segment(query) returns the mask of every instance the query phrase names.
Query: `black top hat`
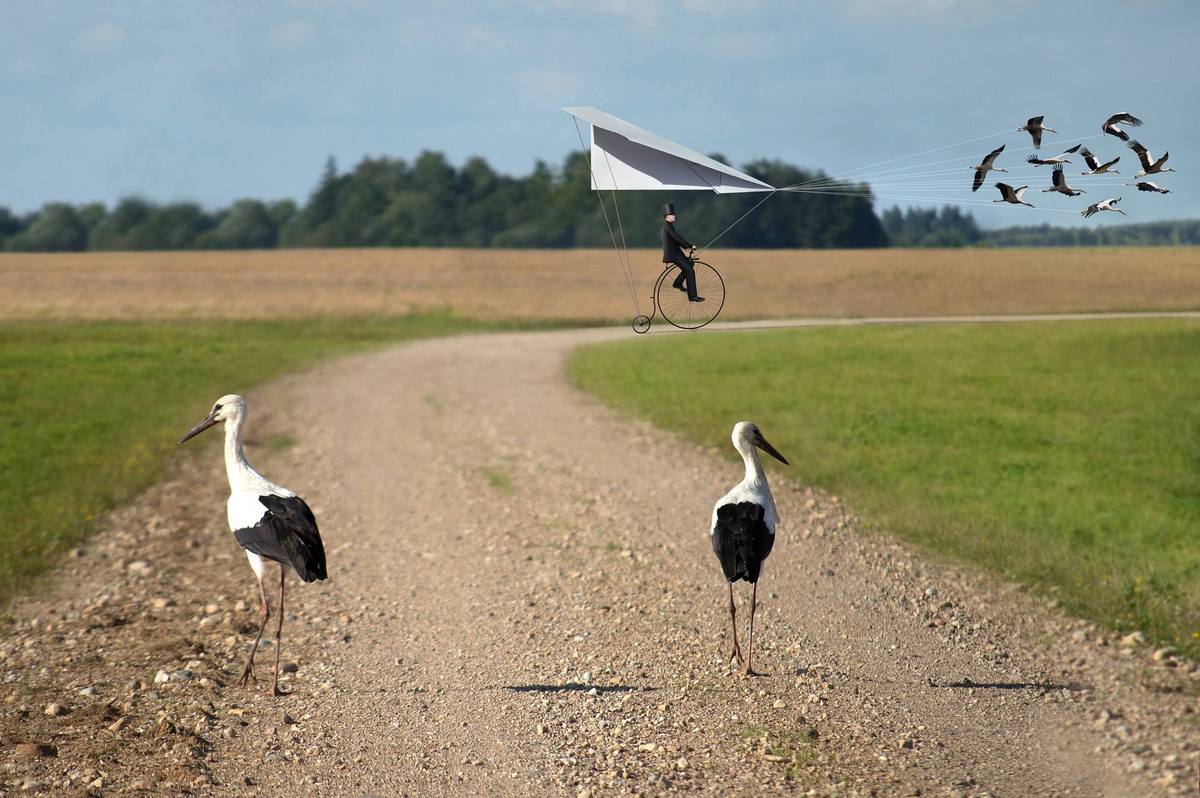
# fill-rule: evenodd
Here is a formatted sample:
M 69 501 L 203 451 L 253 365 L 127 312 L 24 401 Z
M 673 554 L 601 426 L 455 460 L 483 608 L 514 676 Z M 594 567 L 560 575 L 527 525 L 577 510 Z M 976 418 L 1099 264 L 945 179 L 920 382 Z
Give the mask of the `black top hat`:
M 674 215 L 676 212 L 673 203 L 665 203 L 663 207 L 663 215 Z

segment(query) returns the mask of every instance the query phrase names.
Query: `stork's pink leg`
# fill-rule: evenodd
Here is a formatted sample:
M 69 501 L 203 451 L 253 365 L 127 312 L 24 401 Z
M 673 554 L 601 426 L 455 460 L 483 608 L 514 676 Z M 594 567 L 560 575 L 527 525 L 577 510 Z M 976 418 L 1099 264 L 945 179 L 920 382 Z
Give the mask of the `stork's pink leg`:
M 259 575 L 258 580 L 262 610 L 260 627 L 254 644 L 245 665 L 240 681 L 241 686 L 245 687 L 250 679 L 257 680 L 253 670 L 253 663 L 255 654 L 270 615 L 269 606 L 265 592 L 264 580 Z
M 287 694 L 278 687 L 281 641 L 281 633 L 284 615 L 285 568 L 281 563 L 280 568 L 280 578 L 278 612 L 276 632 L 276 638 L 273 681 L 270 693 L 273 696 L 281 696 Z
M 756 609 L 756 600 L 757 582 L 753 583 L 752 592 L 750 614 L 750 621 L 748 647 L 745 665 L 742 676 L 753 676 L 758 675 L 752 668 L 752 658 L 753 638 L 754 620 Z
M 736 624 L 736 609 L 734 601 L 733 588 L 733 583 L 729 582 L 729 608 L 731 619 L 731 623 L 733 634 L 733 646 L 728 659 L 735 659 L 739 665 L 743 664 L 743 656 L 740 649 L 737 637 Z

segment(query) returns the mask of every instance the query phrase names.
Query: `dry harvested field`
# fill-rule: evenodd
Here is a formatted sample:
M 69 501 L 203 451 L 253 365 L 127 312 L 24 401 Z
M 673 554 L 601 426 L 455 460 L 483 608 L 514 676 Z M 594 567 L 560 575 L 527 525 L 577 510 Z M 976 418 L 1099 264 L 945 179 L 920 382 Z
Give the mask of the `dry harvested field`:
M 0 319 L 253 318 L 359 314 L 403 314 L 414 310 L 445 309 L 483 318 L 628 319 L 632 306 L 613 250 L 530 250 L 372 249 L 0 255 Z M 1200 308 L 1200 248 L 1116 248 L 1108 249 L 811 251 L 714 250 L 708 260 L 718 265 L 727 280 L 726 318 L 777 318 L 793 316 L 899 316 L 1119 310 L 1176 310 Z M 655 251 L 642 250 L 631 253 L 641 296 L 647 296 L 658 267 Z

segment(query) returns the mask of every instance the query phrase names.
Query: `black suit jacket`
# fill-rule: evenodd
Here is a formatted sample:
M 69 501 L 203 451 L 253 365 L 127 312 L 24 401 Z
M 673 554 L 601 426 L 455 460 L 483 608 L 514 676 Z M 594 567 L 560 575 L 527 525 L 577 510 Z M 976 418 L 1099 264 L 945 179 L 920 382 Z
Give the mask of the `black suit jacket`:
M 692 245 L 688 242 L 676 231 L 673 222 L 664 222 L 661 233 L 663 249 L 662 260 L 665 263 L 686 259 L 684 249 L 691 249 Z

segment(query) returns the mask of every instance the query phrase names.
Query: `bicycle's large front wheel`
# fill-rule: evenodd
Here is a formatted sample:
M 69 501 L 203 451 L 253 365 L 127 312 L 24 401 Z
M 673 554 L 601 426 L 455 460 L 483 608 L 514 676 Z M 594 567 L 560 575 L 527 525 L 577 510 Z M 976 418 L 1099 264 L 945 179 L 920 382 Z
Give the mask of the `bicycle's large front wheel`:
M 676 265 L 672 265 L 659 276 L 655 289 L 655 299 L 659 311 L 669 324 L 682 329 L 699 329 L 714 320 L 722 309 L 725 299 L 725 287 L 722 278 L 714 267 L 696 260 L 694 267 L 696 275 L 698 295 L 705 298 L 704 302 L 691 302 L 685 291 L 674 287 L 675 280 L 681 276 L 681 269 Z

